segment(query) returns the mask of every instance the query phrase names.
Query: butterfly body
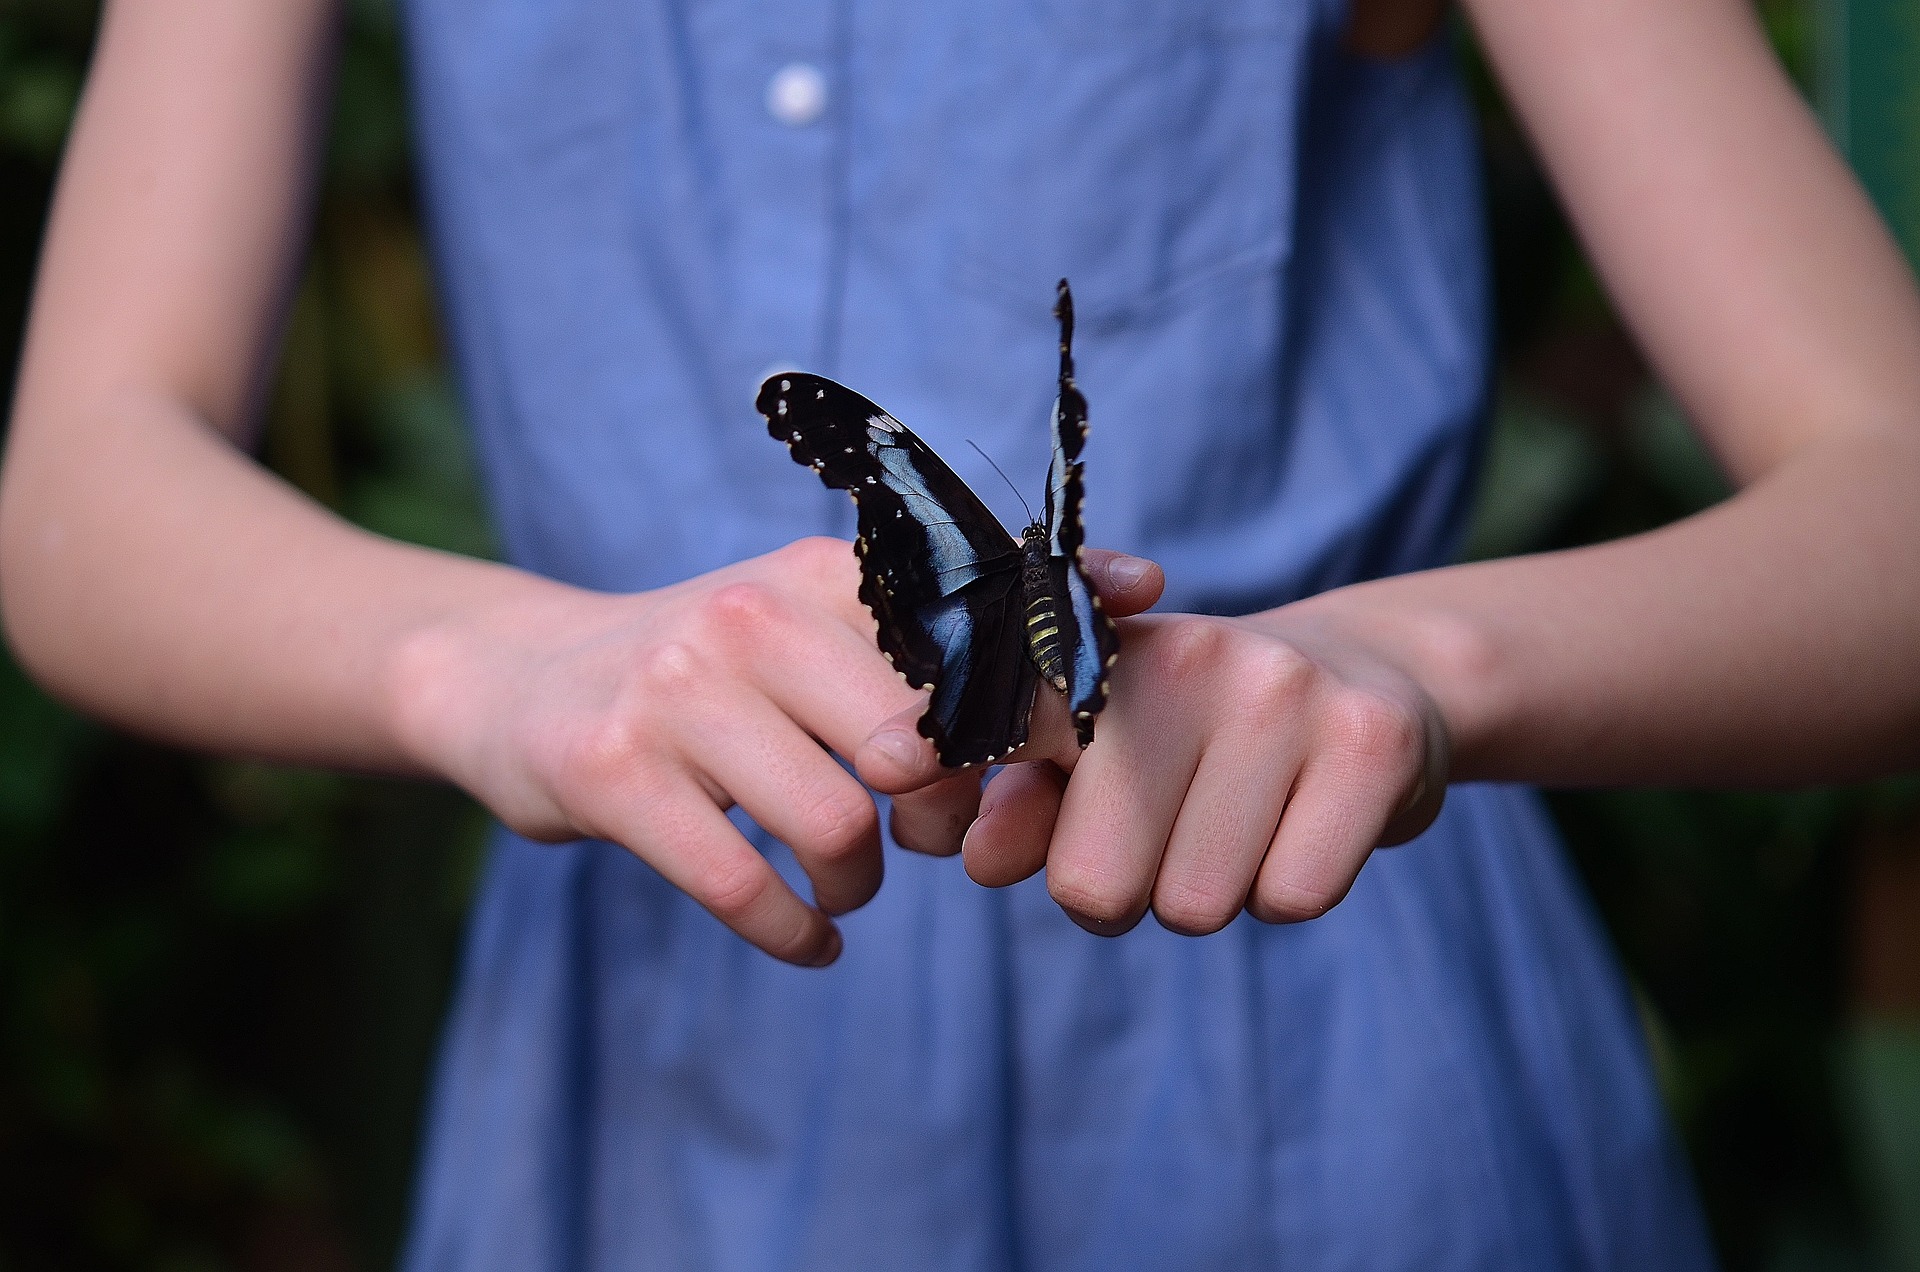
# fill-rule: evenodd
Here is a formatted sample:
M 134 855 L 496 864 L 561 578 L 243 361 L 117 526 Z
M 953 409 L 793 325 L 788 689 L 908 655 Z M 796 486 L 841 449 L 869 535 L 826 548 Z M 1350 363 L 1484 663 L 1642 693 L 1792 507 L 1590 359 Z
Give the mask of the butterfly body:
M 1049 535 L 1043 522 L 1032 522 L 1022 534 L 1022 584 L 1028 653 L 1041 677 L 1061 693 L 1069 691 L 1065 645 L 1062 637 L 1060 607 L 1050 563 Z
M 831 487 L 847 490 L 859 510 L 855 550 L 861 565 L 860 597 L 876 618 L 879 647 L 910 685 L 933 690 L 919 727 L 949 767 L 997 762 L 1025 741 L 1036 680 L 1040 679 L 1067 696 L 1081 746 L 1092 741 L 1094 720 L 1106 702 L 1108 670 L 1117 655 L 1118 637 L 1081 567 L 1083 478 L 1079 454 L 1086 436 L 1086 405 L 1071 377 L 1072 296 L 1062 281 L 1056 313 L 1061 323 L 1060 391 L 1053 415 L 1053 453 L 1045 518 L 1033 520 L 1017 541 L 966 484 L 911 430 L 866 398 L 828 379 L 797 372 L 775 375 L 762 384 L 755 406 L 768 420 L 769 432 Z

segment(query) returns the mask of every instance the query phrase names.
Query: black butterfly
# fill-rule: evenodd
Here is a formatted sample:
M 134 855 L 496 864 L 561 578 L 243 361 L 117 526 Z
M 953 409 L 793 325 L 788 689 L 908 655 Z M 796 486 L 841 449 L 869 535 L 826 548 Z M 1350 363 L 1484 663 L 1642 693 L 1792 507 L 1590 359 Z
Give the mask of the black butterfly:
M 1108 695 L 1108 670 L 1118 654 L 1118 636 L 1081 566 L 1083 483 L 1080 455 L 1087 434 L 1086 401 L 1074 384 L 1071 351 L 1073 316 L 1071 294 L 1063 278 L 1054 312 L 1060 323 L 1060 363 L 1046 519 L 1029 524 L 1017 542 L 978 497 L 912 431 L 867 399 L 827 378 L 787 372 L 765 380 L 755 401 L 774 438 L 787 442 L 795 460 L 812 468 L 828 486 L 849 491 L 859 509 L 856 548 L 862 567 L 861 599 L 877 617 L 879 648 L 912 686 L 934 690 L 919 727 L 948 767 L 995 762 L 1026 741 L 1036 672 L 1067 696 L 1079 741 L 1086 747 Z

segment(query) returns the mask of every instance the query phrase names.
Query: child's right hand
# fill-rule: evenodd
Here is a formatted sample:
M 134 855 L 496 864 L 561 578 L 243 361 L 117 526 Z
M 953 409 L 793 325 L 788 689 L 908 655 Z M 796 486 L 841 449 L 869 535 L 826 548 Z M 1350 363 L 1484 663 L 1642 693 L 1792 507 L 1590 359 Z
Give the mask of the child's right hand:
M 858 569 L 848 544 L 817 537 L 655 592 L 613 595 L 554 588 L 546 601 L 452 619 L 413 639 L 397 663 L 402 735 L 425 767 L 462 785 L 516 831 L 541 841 L 596 838 L 623 844 L 754 945 L 787 962 L 824 966 L 838 955 L 842 941 L 830 917 L 855 909 L 875 895 L 883 872 L 876 808 L 866 789 L 828 751 L 850 756 L 881 721 L 911 706 L 917 695 L 877 652 L 871 616 L 857 598 Z M 804 903 L 724 815 L 735 803 L 792 849 L 812 883 L 817 904 Z M 962 775 L 901 797 L 936 819 L 970 820 L 978 799 L 978 775 Z

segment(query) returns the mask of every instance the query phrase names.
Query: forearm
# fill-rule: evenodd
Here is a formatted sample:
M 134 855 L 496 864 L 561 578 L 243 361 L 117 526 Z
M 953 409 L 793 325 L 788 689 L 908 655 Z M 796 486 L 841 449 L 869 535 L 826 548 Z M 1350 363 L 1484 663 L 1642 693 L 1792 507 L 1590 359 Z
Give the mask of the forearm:
M 437 625 L 496 613 L 569 590 L 513 570 L 387 541 L 345 524 L 270 476 L 176 403 L 133 392 L 72 405 L 23 397 L 0 503 L 0 576 L 8 636 L 27 669 L 66 701 L 134 730 L 188 745 L 297 761 L 406 772 L 419 767 L 398 730 L 398 670 L 409 642 Z
M 387 543 L 341 523 L 256 467 L 239 449 L 253 422 L 299 250 L 328 92 L 332 0 L 143 0 L 109 6 L 49 223 L 0 483 L 0 610 L 20 660 L 52 690 L 83 708 L 149 734 L 209 748 L 373 768 L 416 768 L 395 734 L 392 663 L 411 634 L 461 609 L 477 613 L 544 584 L 499 568 Z
M 1675 783 L 1764 785 L 1858 778 L 1920 763 L 1920 478 L 1920 439 L 1885 433 L 1811 448 L 1735 498 L 1698 516 L 1644 535 L 1582 549 L 1447 568 L 1345 588 L 1273 613 L 1267 621 L 1305 624 L 1376 649 L 1431 693 L 1449 730 L 1455 779 L 1523 780 L 1553 784 Z
M 1345 589 L 1272 616 L 1275 622 L 1307 622 L 1379 648 L 1433 697 L 1452 739 L 1454 775 L 1564 783 L 1790 783 L 1865 776 L 1920 762 L 1920 299 L 1895 245 L 1770 53 L 1750 6 L 1739 0 L 1622 0 L 1604 5 L 1540 5 L 1521 0 L 1466 0 L 1465 6 L 1622 316 L 1743 492 L 1705 514 L 1633 539 L 1562 553 L 1465 566 Z

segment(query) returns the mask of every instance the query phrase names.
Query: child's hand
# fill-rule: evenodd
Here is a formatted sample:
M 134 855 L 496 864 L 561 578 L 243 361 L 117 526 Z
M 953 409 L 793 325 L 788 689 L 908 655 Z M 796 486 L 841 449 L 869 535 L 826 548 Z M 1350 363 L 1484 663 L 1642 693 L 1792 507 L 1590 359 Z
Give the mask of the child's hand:
M 1141 617 L 1122 624 L 1123 651 L 1093 745 L 1079 751 L 1058 696 L 1042 691 L 1028 762 L 1009 766 L 989 785 L 965 842 L 966 870 L 980 883 L 1006 886 L 1046 868 L 1051 894 L 1083 927 L 1106 935 L 1128 931 L 1151 908 L 1165 927 L 1195 936 L 1220 930 L 1244 908 L 1266 922 L 1292 921 L 1319 916 L 1343 897 L 1373 847 L 1412 838 L 1437 814 L 1446 783 L 1446 736 L 1437 710 L 1417 683 L 1352 637 L 1283 610 L 1239 621 L 1183 615 Z M 862 754 L 862 773 L 880 786 L 900 776 L 869 760 L 886 747 L 877 736 Z
M 833 961 L 842 946 L 831 917 L 864 905 L 881 885 L 882 861 L 876 809 L 870 796 L 829 752 L 851 757 L 881 723 L 904 712 L 911 725 L 925 702 L 878 653 L 871 616 L 857 598 L 858 567 L 849 543 L 811 538 L 755 559 L 650 593 L 611 595 L 556 588 L 477 615 L 461 612 L 414 639 L 401 658 L 402 731 L 420 764 L 461 784 L 518 832 L 537 839 L 601 838 L 626 846 L 755 945 L 786 961 L 819 966 Z M 933 851 L 953 851 L 978 806 L 979 774 L 946 774 L 936 768 L 895 790 L 896 837 Z M 724 816 L 736 804 L 792 849 L 813 885 L 815 905 L 804 902 Z M 1120 614 L 1136 612 L 1157 597 L 1158 586 L 1110 589 L 1107 603 Z M 1098 585 L 1112 557 L 1101 553 L 1095 571 Z
M 453 619 L 414 643 L 404 663 L 406 730 L 426 764 L 466 788 L 516 831 L 542 841 L 601 838 L 626 846 L 749 941 L 786 962 L 823 966 L 838 955 L 841 939 L 830 917 L 864 905 L 882 882 L 880 843 L 873 800 L 827 750 L 850 754 L 874 725 L 916 698 L 876 652 L 870 616 L 856 599 L 857 564 L 847 543 L 814 538 L 677 585 L 629 596 L 567 591 L 537 606 Z M 813 884 L 816 905 L 802 901 L 724 815 L 735 803 L 791 848 Z

